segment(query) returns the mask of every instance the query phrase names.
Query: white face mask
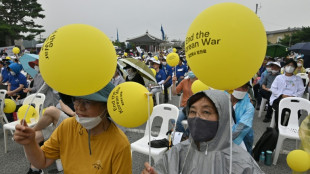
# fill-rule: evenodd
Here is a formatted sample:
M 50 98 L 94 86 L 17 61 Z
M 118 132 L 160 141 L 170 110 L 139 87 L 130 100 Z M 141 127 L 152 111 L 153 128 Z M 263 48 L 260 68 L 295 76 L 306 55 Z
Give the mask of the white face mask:
M 37 71 L 39 71 L 39 66 L 34 66 L 34 69 Z
M 303 65 L 301 63 L 297 63 L 297 66 L 300 67 Z
M 275 74 L 279 72 L 280 71 L 275 70 L 271 70 L 272 74 Z
M 12 71 L 10 71 L 10 74 L 14 76 L 16 75 L 16 73 Z
M 162 62 L 162 65 L 165 65 L 163 66 L 167 65 L 167 62 Z
M 247 92 L 239 91 L 234 90 L 232 94 L 235 98 L 240 100 L 244 98 Z
M 295 69 L 293 66 L 286 66 L 285 68 L 285 72 L 289 73 L 293 73 Z
M 268 71 L 266 72 L 271 72 L 271 68 L 269 67 L 265 69 Z
M 77 114 L 75 117 L 77 122 L 81 124 L 82 126 L 88 130 L 90 130 L 97 126 L 102 120 L 101 115 L 103 114 L 98 115 L 100 116 L 94 117 L 79 117 Z

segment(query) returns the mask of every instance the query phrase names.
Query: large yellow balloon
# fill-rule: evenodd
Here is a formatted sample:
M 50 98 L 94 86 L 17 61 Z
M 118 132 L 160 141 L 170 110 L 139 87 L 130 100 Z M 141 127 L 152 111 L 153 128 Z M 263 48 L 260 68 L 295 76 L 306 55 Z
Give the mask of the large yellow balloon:
M 287 156 L 287 163 L 290 168 L 294 171 L 299 172 L 304 172 L 310 169 L 310 155 L 306 152 L 302 150 L 292 150 Z
M 155 69 L 154 68 L 150 68 L 153 73 L 154 77 L 155 77 L 157 73 Z
M 38 120 L 39 114 L 38 114 L 33 106 L 25 105 L 21 106 L 18 110 L 17 115 L 19 120 L 22 120 L 24 117 L 28 108 L 29 107 L 29 109 L 25 118 L 25 120 L 27 123 L 31 123 L 31 120 L 32 118 L 35 119 L 36 122 Z
M 167 64 L 170 66 L 174 66 L 178 65 L 179 61 L 180 61 L 179 56 L 177 53 L 169 53 L 166 58 Z
M 147 121 L 148 117 L 148 100 L 147 93 L 149 92 L 145 87 L 138 83 L 134 82 L 127 82 L 120 84 L 113 89 L 108 98 L 107 107 L 108 105 L 108 110 L 109 114 L 113 120 L 118 124 L 122 126 L 130 128 L 139 126 L 143 124 Z M 150 114 L 152 113 L 153 105 L 153 100 L 151 95 L 150 97 L 150 101 L 149 105 L 150 109 Z
M 195 93 L 206 90 L 209 90 L 210 88 L 202 82 L 199 80 L 195 80 L 192 85 L 191 88 L 192 92 Z
M 238 88 L 251 79 L 260 67 L 265 56 L 267 44 L 266 33 L 263 24 L 252 10 L 242 5 L 235 3 L 221 3 L 208 8 L 198 15 L 191 25 L 187 33 L 185 48 L 187 61 L 192 70 L 201 81 L 212 88 L 225 90 Z
M 19 54 L 20 53 L 20 49 L 18 47 L 14 47 L 12 50 L 13 53 L 15 54 Z
M 51 87 L 59 92 L 74 96 L 81 96 L 94 93 L 103 88 L 112 78 L 116 69 L 117 60 L 115 59 L 116 53 L 113 45 L 108 37 L 103 32 L 96 28 L 88 25 L 80 24 L 71 24 L 60 28 L 53 32 L 45 41 L 40 53 L 40 71 L 45 82 Z
M 4 103 L 4 107 L 3 112 L 6 113 L 13 113 L 14 112 L 16 108 L 16 104 L 13 100 L 9 99 L 5 99 Z

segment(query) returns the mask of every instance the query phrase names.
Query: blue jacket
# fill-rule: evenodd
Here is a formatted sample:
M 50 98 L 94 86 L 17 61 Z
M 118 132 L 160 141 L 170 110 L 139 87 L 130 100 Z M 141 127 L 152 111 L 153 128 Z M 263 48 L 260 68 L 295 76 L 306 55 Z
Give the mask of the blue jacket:
M 235 125 L 233 125 L 232 129 L 233 139 L 234 143 L 240 145 L 243 140 L 245 144 L 245 145 L 250 153 L 251 153 L 253 142 L 253 131 L 252 126 L 254 114 L 254 108 L 252 104 L 248 95 L 247 93 L 244 98 L 236 103 L 235 112 L 236 121 Z
M 182 76 L 184 76 L 187 71 L 188 71 L 186 65 L 180 65 L 182 66 L 177 65 L 176 68 L 176 76 L 178 79 Z
M 8 67 L 4 67 L 2 71 L 1 70 L 2 79 L 2 83 L 4 83 L 8 82 L 10 74 L 7 68 Z
M 27 88 L 27 81 L 26 77 L 22 74 L 20 72 L 22 68 L 21 65 L 20 65 L 16 63 L 13 63 L 9 65 L 9 68 L 16 73 L 14 76 L 12 75 L 9 76 L 9 83 L 11 84 L 11 88 L 10 90 L 12 91 L 18 88 L 20 84 L 23 84 L 25 88 L 26 86 Z M 20 92 L 17 93 L 23 93 L 22 89 Z
M 164 71 L 160 69 L 159 70 L 156 74 L 156 79 L 157 83 L 158 83 L 163 80 L 166 80 L 166 75 Z
M 167 65 L 166 66 L 162 65 L 162 69 L 165 73 L 166 74 L 166 78 L 168 78 L 168 76 L 171 76 L 170 80 L 165 83 L 170 84 L 172 84 L 172 70 L 171 66 Z

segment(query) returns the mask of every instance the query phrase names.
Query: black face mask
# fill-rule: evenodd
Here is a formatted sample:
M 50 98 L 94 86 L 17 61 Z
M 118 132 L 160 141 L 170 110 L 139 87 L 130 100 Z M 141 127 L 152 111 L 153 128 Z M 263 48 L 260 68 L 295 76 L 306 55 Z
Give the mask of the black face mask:
M 217 121 L 210 121 L 202 119 L 198 117 L 193 117 L 195 118 L 188 118 L 188 121 L 190 133 L 195 142 L 204 142 L 209 141 L 214 138 L 217 132 L 219 122 Z

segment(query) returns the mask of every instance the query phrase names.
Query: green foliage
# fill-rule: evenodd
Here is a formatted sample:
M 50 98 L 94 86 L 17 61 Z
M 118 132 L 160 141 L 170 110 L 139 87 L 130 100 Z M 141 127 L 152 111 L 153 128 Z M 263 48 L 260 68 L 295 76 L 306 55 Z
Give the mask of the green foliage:
M 279 43 L 286 46 L 293 45 L 297 43 L 304 42 L 310 42 L 310 27 L 302 27 L 302 29 L 293 33 L 292 34 L 291 36 L 287 35 L 282 39 L 281 39 Z
M 46 30 L 42 29 L 43 26 L 39 25 L 34 22 L 34 19 L 39 18 L 43 18 L 46 16 L 40 13 L 40 12 L 44 11 L 39 3 L 35 0 L 0 0 L 0 40 L 5 40 L 7 44 L 15 39 L 19 39 L 22 38 L 28 40 L 32 40 L 37 35 L 38 35 Z M 4 43 L 0 42 L 0 46 Z
M 125 42 L 112 41 L 113 45 L 116 46 L 117 46 L 123 50 L 127 47 L 126 46 Z

